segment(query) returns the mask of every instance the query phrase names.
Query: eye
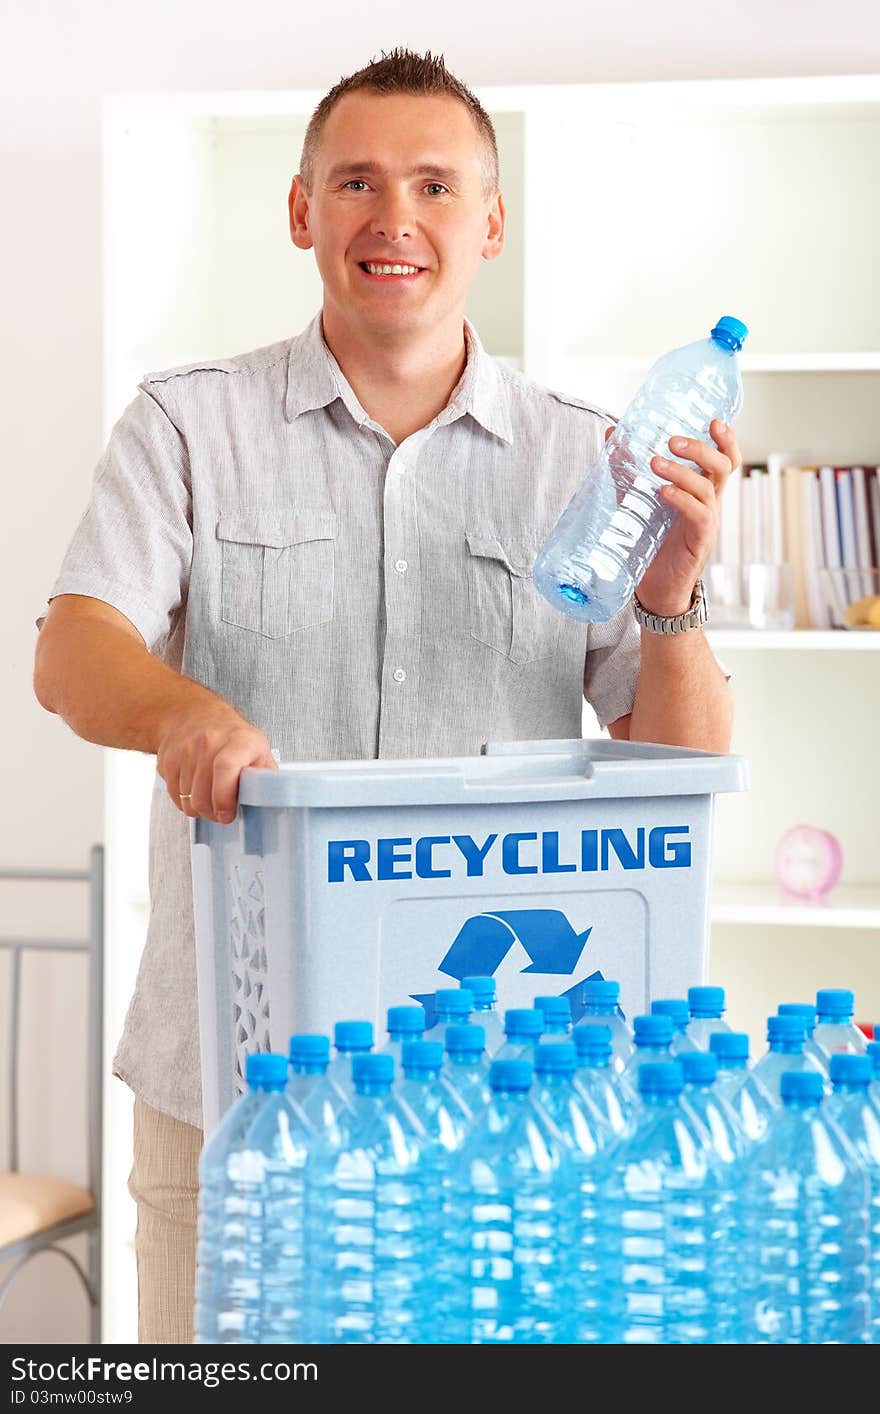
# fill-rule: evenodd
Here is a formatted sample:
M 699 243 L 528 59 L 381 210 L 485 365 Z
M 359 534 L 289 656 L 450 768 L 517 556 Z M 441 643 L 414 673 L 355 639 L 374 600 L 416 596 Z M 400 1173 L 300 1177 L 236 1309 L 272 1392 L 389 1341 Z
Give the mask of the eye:
M 441 192 L 448 192 L 448 190 L 443 184 L 439 183 L 429 183 L 426 189 L 430 191 L 431 190 L 438 190 Z
M 367 184 L 363 179 L 351 179 L 344 184 L 344 187 L 351 187 L 358 185 L 363 188 L 365 188 Z

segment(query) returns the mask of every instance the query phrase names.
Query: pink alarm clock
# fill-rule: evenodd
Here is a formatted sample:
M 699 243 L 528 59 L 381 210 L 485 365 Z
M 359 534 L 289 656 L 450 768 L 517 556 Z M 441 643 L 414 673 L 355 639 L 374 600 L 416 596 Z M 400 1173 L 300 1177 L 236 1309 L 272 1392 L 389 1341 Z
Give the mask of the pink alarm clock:
M 775 875 L 784 892 L 791 896 L 817 902 L 837 883 L 841 875 L 843 858 L 840 843 L 833 834 L 818 827 L 802 823 L 786 831 L 779 841 L 774 854 L 773 866 Z

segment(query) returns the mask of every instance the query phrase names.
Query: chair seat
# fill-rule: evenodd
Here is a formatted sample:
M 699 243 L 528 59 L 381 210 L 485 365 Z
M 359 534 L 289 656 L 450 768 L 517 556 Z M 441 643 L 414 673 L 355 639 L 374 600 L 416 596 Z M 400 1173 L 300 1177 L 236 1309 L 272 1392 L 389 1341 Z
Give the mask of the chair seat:
M 0 1248 L 86 1213 L 94 1209 L 94 1200 L 88 1191 L 68 1181 L 47 1176 L 16 1172 L 0 1173 Z

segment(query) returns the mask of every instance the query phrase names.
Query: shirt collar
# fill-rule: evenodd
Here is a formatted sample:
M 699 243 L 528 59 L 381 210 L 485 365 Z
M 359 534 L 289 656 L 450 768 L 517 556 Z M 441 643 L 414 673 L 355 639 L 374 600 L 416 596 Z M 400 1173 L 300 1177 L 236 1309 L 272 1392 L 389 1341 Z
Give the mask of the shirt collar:
M 320 310 L 303 332 L 290 341 L 285 416 L 290 422 L 303 413 L 324 407 L 340 398 L 357 424 L 373 423 L 360 403 L 323 337 L 321 314 Z M 484 349 L 473 325 L 465 318 L 464 325 L 467 360 L 462 376 L 452 393 L 447 408 L 439 415 L 445 423 L 467 412 L 488 431 L 508 443 L 512 443 L 512 430 L 503 376 L 496 362 Z

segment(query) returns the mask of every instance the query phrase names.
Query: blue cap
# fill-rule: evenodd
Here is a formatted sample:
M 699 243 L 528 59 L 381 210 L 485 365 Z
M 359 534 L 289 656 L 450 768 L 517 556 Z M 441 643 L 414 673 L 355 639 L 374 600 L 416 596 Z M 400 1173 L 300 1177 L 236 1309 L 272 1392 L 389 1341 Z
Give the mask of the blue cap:
M 717 986 L 693 986 L 688 989 L 687 999 L 690 1012 L 692 1017 L 720 1017 L 725 1009 L 725 995 L 724 988 Z
M 880 1078 L 880 1040 L 869 1041 L 866 1047 L 866 1053 L 872 1062 L 875 1078 Z M 875 1025 L 875 1032 L 879 1029 Z
M 612 1047 L 612 1036 L 611 1029 L 603 1024 L 575 1026 L 572 1035 L 579 1056 L 588 1052 L 603 1055 L 610 1054 Z
M 707 1051 L 684 1052 L 677 1058 L 682 1067 L 685 1084 L 711 1085 L 717 1077 L 718 1065 L 717 1056 Z
M 355 1055 L 352 1060 L 352 1077 L 356 1088 L 366 1084 L 390 1085 L 394 1076 L 394 1057 L 386 1053 L 368 1053 L 362 1052 Z
M 801 1015 L 805 1017 L 809 1023 L 815 1020 L 816 1013 L 816 1009 L 815 1005 L 810 1003 L 789 1002 L 787 1003 L 780 1003 L 777 1007 L 777 1014 L 782 1015 Z
M 733 1059 L 740 1060 L 748 1060 L 750 1040 L 747 1033 L 728 1032 L 715 1032 L 709 1036 L 709 1049 L 720 1061 Z
M 803 1040 L 806 1035 L 806 1018 L 801 1014 L 788 1013 L 783 1015 L 772 1015 L 767 1018 L 767 1040 L 771 1043 L 776 1040 Z
M 671 1017 L 676 1028 L 681 1029 L 686 1026 L 690 1018 L 690 1011 L 687 1001 L 683 998 L 673 999 L 656 999 L 651 1002 L 651 1014 L 658 1015 L 667 1015 Z
M 417 1070 L 428 1070 L 439 1071 L 443 1063 L 443 1045 L 440 1041 L 407 1040 L 402 1043 L 401 1056 L 401 1062 L 404 1071 Z
M 867 1055 L 840 1053 L 835 1053 L 830 1057 L 829 1073 L 832 1084 L 844 1084 L 866 1089 L 873 1078 L 873 1066 L 871 1058 Z
M 582 984 L 581 995 L 583 1003 L 616 1005 L 619 999 L 620 985 L 618 981 L 606 979 L 588 979 Z
M 387 1029 L 389 1033 L 398 1032 L 415 1035 L 420 1034 L 425 1030 L 426 1022 L 426 1011 L 422 1005 L 394 1005 L 387 1008 Z
M 374 1041 L 373 1028 L 371 1021 L 353 1020 L 337 1021 L 334 1028 L 334 1043 L 339 1050 L 364 1050 L 372 1046 Z
M 682 1066 L 677 1060 L 667 1062 L 645 1062 L 637 1070 L 637 1086 L 640 1094 L 658 1093 L 679 1094 L 684 1082 Z
M 280 1053 L 265 1052 L 246 1055 L 246 1080 L 249 1087 L 285 1088 L 288 1077 L 288 1057 Z
M 544 1016 L 541 1010 L 533 1008 L 514 1008 L 506 1010 L 504 1022 L 506 1036 L 538 1037 L 544 1029 Z
M 569 997 L 565 995 L 555 996 L 535 996 L 533 1006 L 543 1012 L 548 1022 L 557 1022 L 562 1021 L 570 1023 L 571 1019 L 571 1005 Z
M 673 1019 L 667 1015 L 648 1014 L 633 1017 L 633 1039 L 637 1045 L 647 1044 L 660 1045 L 671 1043 L 674 1032 Z
M 535 1049 L 534 1069 L 537 1074 L 559 1073 L 572 1075 L 576 1069 L 577 1059 L 574 1043 L 561 1041 L 556 1043 L 549 1042 L 539 1043 Z
M 795 1100 L 808 1101 L 821 1101 L 824 1094 L 824 1078 L 819 1071 L 784 1071 L 780 1079 L 781 1098 L 783 1102 Z
M 455 989 L 438 989 L 435 994 L 435 1004 L 438 1015 L 442 1010 L 443 1014 L 464 1017 L 468 1016 L 473 1009 L 473 992 L 463 987 Z
M 482 1001 L 495 999 L 497 990 L 494 976 L 469 976 L 461 979 L 461 987 L 470 990 L 474 999 Z
M 837 1019 L 849 1019 L 854 1013 L 854 994 L 852 990 L 839 988 L 827 988 L 818 990 L 816 994 L 816 1012 L 821 1017 L 828 1016 Z
M 330 1045 L 329 1038 L 319 1034 L 295 1033 L 290 1037 L 289 1046 L 289 1058 L 291 1063 L 314 1061 L 329 1061 Z
M 519 1091 L 528 1090 L 532 1082 L 533 1070 L 532 1063 L 526 1059 L 493 1060 L 489 1073 L 489 1084 L 493 1091 Z
M 726 344 L 737 352 L 741 349 L 749 331 L 747 326 L 740 320 L 732 316 L 721 316 L 711 331 L 711 336 Z
M 446 1051 L 452 1053 L 465 1053 L 482 1054 L 485 1048 L 485 1028 L 481 1025 L 474 1023 L 465 1024 L 451 1024 L 447 1026 L 445 1034 Z

